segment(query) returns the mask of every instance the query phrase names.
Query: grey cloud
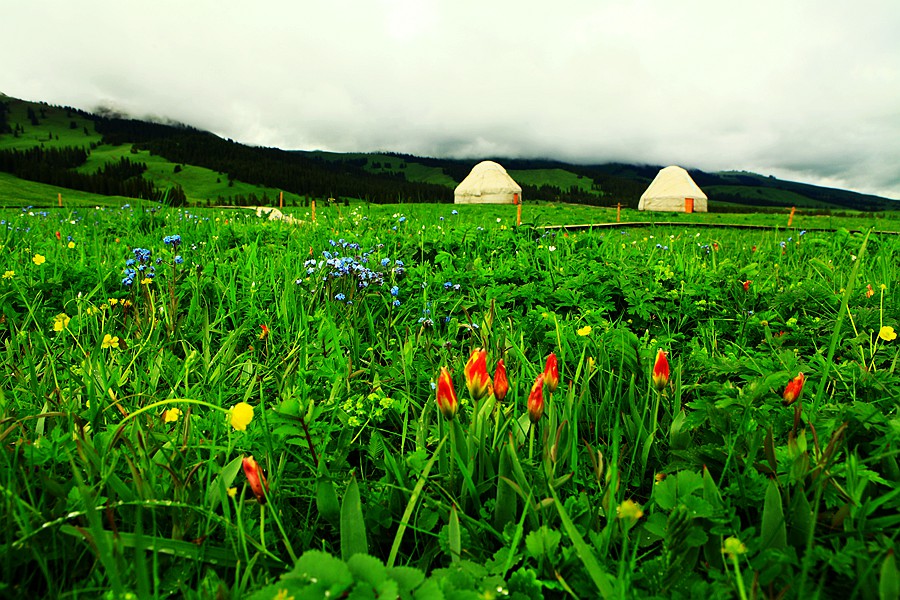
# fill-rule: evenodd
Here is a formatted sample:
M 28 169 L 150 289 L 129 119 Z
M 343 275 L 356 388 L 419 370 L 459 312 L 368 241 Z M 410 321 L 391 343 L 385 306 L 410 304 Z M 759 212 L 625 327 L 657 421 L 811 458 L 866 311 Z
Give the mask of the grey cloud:
M 580 0 L 523 11 L 519 3 L 417 0 L 265 2 L 165 1 L 140 5 L 109 0 L 86 0 L 75 11 L 65 0 L 14 3 L 3 10 L 6 23 L 15 23 L 0 39 L 0 90 L 10 95 L 91 109 L 103 103 L 137 116 L 154 115 L 188 123 L 246 143 L 287 148 L 344 151 L 390 150 L 429 155 L 476 158 L 481 156 L 554 157 L 580 163 L 611 160 L 682 165 L 710 170 L 747 169 L 900 198 L 900 45 L 894 26 L 900 21 L 900 5 L 893 0 L 761 2 L 749 4 L 713 3 L 700 0 L 623 2 Z

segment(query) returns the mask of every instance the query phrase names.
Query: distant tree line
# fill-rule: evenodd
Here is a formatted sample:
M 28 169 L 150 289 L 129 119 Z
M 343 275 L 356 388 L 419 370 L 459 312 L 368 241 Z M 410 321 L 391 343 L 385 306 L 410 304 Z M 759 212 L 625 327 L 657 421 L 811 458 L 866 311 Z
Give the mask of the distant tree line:
M 602 197 L 576 187 L 564 189 L 549 185 L 535 186 L 523 185 L 523 198 L 527 201 L 537 199 L 544 200 L 561 201 L 599 206 L 613 206 L 621 202 L 624 207 L 637 208 L 640 197 L 658 171 L 659 167 L 629 165 L 614 163 L 599 165 L 576 165 L 545 159 L 507 159 L 499 157 L 485 159 L 493 160 L 510 170 L 561 169 L 592 180 L 594 188 L 603 191 Z M 470 172 L 477 161 L 470 159 L 442 159 L 387 152 L 386 155 L 440 169 L 455 181 L 462 181 Z
M 10 113 L 9 103 L 7 102 L 0 101 L 0 134 L 11 133 L 13 132 L 13 130 L 9 123 L 9 111 Z
M 813 185 L 750 174 L 729 174 L 725 176 L 697 171 L 692 173 L 692 178 L 702 188 L 718 185 L 748 186 L 793 192 L 809 199 L 854 210 L 872 211 L 887 210 L 897 210 L 897 202 L 881 197 L 844 190 Z M 717 192 L 714 199 L 729 202 L 778 206 L 785 206 L 784 202 L 769 201 L 759 198 Z
M 554 185 L 544 184 L 539 186 L 527 185 L 522 185 L 522 195 L 526 202 L 530 200 L 541 200 L 600 206 L 605 206 L 610 203 L 605 197 L 593 192 L 574 186 L 564 189 Z
M 114 144 L 131 143 L 140 150 L 147 150 L 172 162 L 195 165 L 226 173 L 229 179 L 275 188 L 303 196 L 325 198 L 357 198 L 374 203 L 423 202 L 453 202 L 453 191 L 445 186 L 407 181 L 402 174 L 373 174 L 364 170 L 367 159 L 329 160 L 277 149 L 246 146 L 196 129 L 124 119 L 97 119 L 96 129 L 103 137 L 104 143 Z
M 93 173 L 84 173 L 74 170 L 86 162 L 89 152 L 81 147 L 45 148 L 36 146 L 28 149 L 0 151 L 0 170 L 26 180 L 103 195 L 112 195 L 151 200 L 164 200 L 171 204 L 180 205 L 187 201 L 184 192 L 179 186 L 162 191 L 153 183 L 142 176 L 147 169 L 146 165 L 123 157 L 117 161 L 107 163 Z
M 194 164 L 225 174 L 230 182 L 237 180 L 279 189 L 309 198 L 356 198 L 378 203 L 417 202 L 453 202 L 453 187 L 407 181 L 404 167 L 411 162 L 438 168 L 455 181 L 463 181 L 477 161 L 473 159 L 438 159 L 391 152 L 381 153 L 400 160 L 397 169 L 384 164 L 388 172 L 372 173 L 366 170 L 371 157 L 322 156 L 314 153 L 247 146 L 183 125 L 145 122 L 128 119 L 110 110 L 98 110 L 98 115 L 62 106 L 69 118 L 76 115 L 93 120 L 105 144 L 134 144 L 137 150 L 146 149 L 177 164 Z M 642 194 L 659 171 L 659 166 L 616 163 L 580 165 L 545 159 L 518 159 L 492 158 L 509 170 L 562 169 L 594 181 L 592 191 L 574 187 L 565 190 L 552 185 L 522 186 L 525 201 L 541 199 L 608 206 L 636 207 Z M 811 200 L 857 210 L 896 210 L 897 202 L 876 196 L 741 173 L 707 173 L 691 168 L 690 174 L 701 188 L 716 186 L 738 186 L 762 192 L 758 194 L 715 192 L 710 201 L 734 202 L 755 208 L 787 204 L 765 197 L 765 188 L 791 191 Z M 0 134 L 24 132 L 21 123 L 11 128 L 10 115 L 19 104 L 26 104 L 26 118 L 36 125 L 58 107 L 8 99 L 0 102 Z M 124 195 L 147 194 L 138 181 L 130 192 L 110 192 Z M 183 190 L 174 187 L 168 194 L 175 202 L 182 202 Z M 97 177 L 112 180 L 123 174 L 120 166 L 107 176 L 99 172 Z M 233 198 L 234 202 L 253 202 L 252 198 Z M 109 184 L 106 188 L 127 187 L 122 184 Z M 600 189 L 602 197 L 592 192 Z

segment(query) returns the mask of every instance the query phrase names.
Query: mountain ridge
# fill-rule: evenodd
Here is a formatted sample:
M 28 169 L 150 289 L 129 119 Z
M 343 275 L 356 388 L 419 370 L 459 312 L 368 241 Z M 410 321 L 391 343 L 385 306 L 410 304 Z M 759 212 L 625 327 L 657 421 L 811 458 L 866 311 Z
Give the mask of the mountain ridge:
M 316 198 L 350 199 L 381 203 L 406 202 L 452 202 L 453 189 L 480 160 L 497 160 L 523 185 L 523 199 L 615 206 L 636 207 L 640 196 L 663 165 L 623 163 L 574 164 L 551 158 L 482 157 L 478 159 L 456 159 L 416 156 L 399 152 L 339 153 L 315 150 L 291 150 L 245 145 L 183 123 L 141 120 L 109 110 L 94 112 L 0 96 L 0 160 L 0 169 L 11 173 L 11 166 L 26 149 L 37 148 L 36 154 L 49 153 L 52 148 L 85 147 L 89 157 L 79 165 L 66 164 L 59 169 L 81 171 L 85 176 L 105 171 L 123 180 L 110 188 L 173 198 L 180 203 L 242 203 L 252 201 L 271 203 L 283 191 L 294 204 Z M 900 210 L 900 201 L 854 191 L 780 179 L 744 171 L 712 172 L 689 168 L 692 177 L 709 196 L 711 210 L 748 211 L 787 206 L 826 210 Z M 151 181 L 149 186 L 123 183 L 136 174 Z M 77 179 L 83 187 L 87 178 L 64 177 L 58 172 L 51 183 Z M 38 169 L 19 169 L 33 178 Z M 105 155 L 107 162 L 94 161 L 93 155 Z M 202 186 L 190 178 L 205 180 Z M 109 167 L 116 160 L 119 168 Z

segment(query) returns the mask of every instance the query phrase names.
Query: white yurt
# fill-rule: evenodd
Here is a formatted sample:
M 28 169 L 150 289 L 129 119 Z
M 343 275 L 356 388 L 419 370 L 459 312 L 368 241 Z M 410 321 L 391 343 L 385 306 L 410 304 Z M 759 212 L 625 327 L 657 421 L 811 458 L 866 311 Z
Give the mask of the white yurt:
M 685 169 L 677 166 L 669 166 L 660 170 L 660 171 L 640 199 L 638 209 L 653 211 L 702 212 L 707 212 L 707 196 L 696 184 Z
M 514 181 L 500 164 L 490 161 L 483 161 L 476 165 L 469 174 L 455 189 L 454 200 L 456 204 L 480 203 L 495 204 L 516 204 L 522 202 L 522 188 Z

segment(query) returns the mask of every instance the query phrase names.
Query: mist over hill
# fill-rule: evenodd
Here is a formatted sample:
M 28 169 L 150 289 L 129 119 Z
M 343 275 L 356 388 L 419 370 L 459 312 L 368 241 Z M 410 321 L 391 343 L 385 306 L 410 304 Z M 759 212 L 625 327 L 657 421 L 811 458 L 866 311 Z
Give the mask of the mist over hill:
M 301 200 L 330 198 L 385 203 L 416 202 L 453 202 L 453 189 L 479 160 L 499 161 L 523 187 L 523 199 L 636 208 L 641 195 L 663 165 L 620 164 L 574 164 L 551 159 L 513 159 L 489 156 L 466 160 L 424 157 L 388 152 L 346 154 L 248 146 L 184 124 L 174 123 L 163 118 L 148 120 L 134 119 L 110 106 L 92 112 L 0 96 L 0 169 L 22 179 L 101 194 L 167 200 L 175 204 L 194 203 L 220 204 L 273 203 L 281 191 Z M 748 211 L 794 206 L 817 210 L 843 209 L 873 211 L 900 210 L 900 202 L 878 196 L 784 180 L 748 172 L 705 172 L 683 165 L 709 197 L 710 211 Z M 209 181 L 202 186 L 196 182 L 203 173 Z

